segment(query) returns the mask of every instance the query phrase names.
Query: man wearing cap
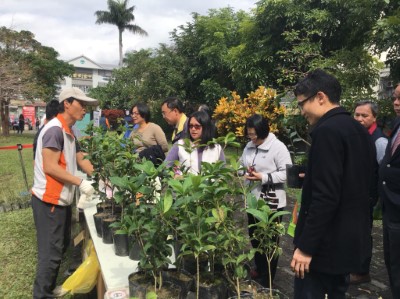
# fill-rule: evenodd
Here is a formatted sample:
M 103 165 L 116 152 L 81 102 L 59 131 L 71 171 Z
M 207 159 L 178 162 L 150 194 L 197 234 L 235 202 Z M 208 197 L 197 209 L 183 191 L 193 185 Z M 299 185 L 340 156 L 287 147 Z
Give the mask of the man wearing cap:
M 89 182 L 76 176 L 78 164 L 84 172 L 90 175 L 93 169 L 89 161 L 84 160 L 81 152 L 77 153 L 75 137 L 71 128 L 77 120 L 82 120 L 86 112 L 86 105 L 94 106 L 98 104 L 97 100 L 86 96 L 80 89 L 73 87 L 64 89 L 59 95 L 59 114 L 45 125 L 38 138 L 34 170 L 34 181 L 32 189 L 32 208 L 37 233 L 38 259 L 33 291 L 33 298 L 55 298 L 53 291 L 56 285 L 56 281 L 63 254 L 66 249 L 70 239 L 71 219 L 71 204 L 73 200 L 76 186 L 78 186 L 83 198 L 89 199 L 95 190 Z

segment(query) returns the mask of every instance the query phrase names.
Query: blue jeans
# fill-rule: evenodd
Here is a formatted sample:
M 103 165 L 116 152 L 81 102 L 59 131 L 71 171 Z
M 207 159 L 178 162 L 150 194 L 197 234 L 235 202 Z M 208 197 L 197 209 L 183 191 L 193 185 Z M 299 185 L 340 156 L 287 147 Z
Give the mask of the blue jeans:
M 346 279 L 347 275 L 343 274 L 339 275 L 334 275 L 322 273 L 314 272 L 310 271 L 309 273 L 306 273 L 304 279 L 295 278 L 294 287 L 294 299 L 324 299 L 327 293 L 329 299 L 344 299 L 346 298 L 345 294 L 348 288 L 348 283 Z

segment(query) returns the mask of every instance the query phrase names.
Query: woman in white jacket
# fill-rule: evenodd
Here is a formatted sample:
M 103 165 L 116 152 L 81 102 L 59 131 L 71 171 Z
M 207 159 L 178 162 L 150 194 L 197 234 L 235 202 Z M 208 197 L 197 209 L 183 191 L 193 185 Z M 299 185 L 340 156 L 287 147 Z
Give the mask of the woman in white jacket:
M 257 114 L 255 114 L 246 120 L 245 128 L 245 132 L 250 140 L 246 146 L 240 159 L 241 165 L 247 169 L 245 176 L 246 182 L 250 187 L 253 194 L 259 199 L 262 185 L 267 183 L 269 175 L 275 188 L 275 192 L 279 200 L 278 205 L 278 211 L 283 209 L 286 205 L 286 194 L 284 188 L 284 184 L 286 181 L 286 164 L 292 164 L 290 154 L 287 148 L 274 134 L 269 132 L 269 124 L 267 119 Z M 266 256 L 256 253 L 255 258 L 256 269 L 251 272 L 252 278 L 264 284 L 269 281 L 268 272 L 268 266 Z M 278 258 L 275 258 L 271 264 L 271 271 L 272 281 L 275 276 Z M 252 215 L 248 215 L 249 225 L 255 223 L 255 219 Z M 255 240 L 252 240 L 252 247 L 257 248 L 259 243 Z M 249 228 L 249 235 L 252 236 L 253 232 L 253 228 Z
M 166 160 L 171 167 L 174 163 L 174 161 L 179 161 L 179 165 L 176 173 L 180 176 L 181 170 L 198 175 L 201 171 L 201 162 L 216 163 L 218 160 L 225 161 L 224 153 L 222 147 L 218 144 L 206 146 L 208 145 L 205 145 L 215 137 L 215 127 L 212 122 L 210 117 L 205 111 L 197 111 L 190 116 L 187 122 L 187 130 L 189 133 L 191 149 L 188 152 L 184 147 L 184 140 L 180 140 L 173 145 L 166 158 Z

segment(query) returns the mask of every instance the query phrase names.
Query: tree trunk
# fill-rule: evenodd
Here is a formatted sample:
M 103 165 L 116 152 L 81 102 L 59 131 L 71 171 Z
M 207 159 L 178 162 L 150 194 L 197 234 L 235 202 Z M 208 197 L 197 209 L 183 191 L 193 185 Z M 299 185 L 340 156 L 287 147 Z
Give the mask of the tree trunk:
M 9 135 L 9 107 L 8 102 L 4 100 L 0 100 L 0 113 L 1 119 L 2 135 L 6 137 L 10 136 Z
M 123 30 L 119 29 L 119 66 L 122 67 L 123 59 L 123 52 L 122 35 L 122 31 Z

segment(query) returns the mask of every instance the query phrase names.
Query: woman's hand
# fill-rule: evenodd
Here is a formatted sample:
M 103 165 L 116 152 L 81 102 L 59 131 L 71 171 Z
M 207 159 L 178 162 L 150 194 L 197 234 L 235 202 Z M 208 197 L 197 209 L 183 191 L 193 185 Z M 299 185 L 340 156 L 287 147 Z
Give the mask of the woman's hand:
M 262 180 L 262 173 L 260 172 L 256 172 L 254 171 L 250 173 L 245 175 L 245 178 L 249 180 L 254 181 Z

